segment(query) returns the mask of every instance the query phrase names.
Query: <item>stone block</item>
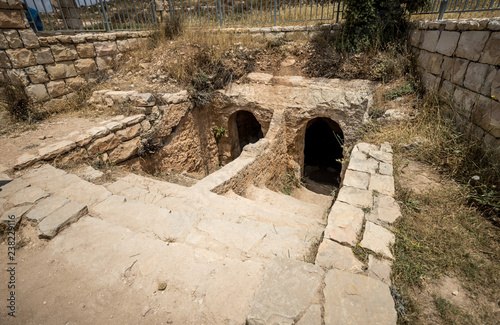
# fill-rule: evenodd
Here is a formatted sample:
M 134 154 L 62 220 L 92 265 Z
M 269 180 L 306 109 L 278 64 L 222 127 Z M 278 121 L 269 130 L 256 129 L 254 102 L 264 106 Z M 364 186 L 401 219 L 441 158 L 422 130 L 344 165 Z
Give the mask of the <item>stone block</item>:
M 421 48 L 427 51 L 431 52 L 435 52 L 440 35 L 441 32 L 438 30 L 433 30 L 429 31 L 423 32 L 423 40 Z
M 52 98 L 56 98 L 64 95 L 68 93 L 68 88 L 67 90 L 66 84 L 64 80 L 58 80 L 56 81 L 52 81 L 46 84 L 47 90 L 49 94 Z
M 337 200 L 343 202 L 362 208 L 371 208 L 373 201 L 372 196 L 372 192 L 367 190 L 358 189 L 353 187 L 343 186 L 340 190 L 338 195 Z
M 125 125 L 130 126 L 139 123 L 145 119 L 145 115 L 143 114 L 140 114 L 136 115 L 130 116 L 122 120 L 121 123 L 123 123 Z
M 37 102 L 41 102 L 49 100 L 50 98 L 44 84 L 33 84 L 35 85 L 30 85 L 25 88 L 25 91 L 27 95 L 32 101 Z M 19 161 L 18 164 L 19 166 Z
M 94 127 L 88 131 L 88 134 L 92 136 L 93 139 L 97 139 L 106 136 L 108 133 L 109 135 L 109 130 L 105 127 Z
M 438 89 L 440 78 L 430 73 L 424 71 L 421 76 L 422 85 L 423 84 L 425 89 L 429 91 L 433 91 Z
M 78 55 L 76 49 L 74 45 L 69 45 L 55 44 L 50 46 L 53 55 L 56 62 L 63 61 L 73 60 L 78 59 Z
M 108 136 L 101 138 L 100 138 L 96 140 L 90 144 L 89 145 L 87 149 L 89 155 L 92 156 L 97 155 L 97 154 L 106 152 L 117 147 L 119 143 L 118 139 L 115 134 L 109 134 Z
M 117 42 L 111 41 L 107 42 L 95 42 L 94 45 L 97 56 L 101 57 L 104 56 L 117 55 L 118 51 L 116 43 Z
M 23 205 L 25 206 L 20 206 L 12 208 L 7 211 L 0 216 L 0 226 L 7 225 L 9 221 L 13 220 L 9 217 L 14 215 L 14 222 L 15 226 L 17 226 L 21 220 L 22 218 L 31 207 L 31 205 Z
M 40 200 L 50 195 L 46 192 L 38 187 L 33 186 L 29 186 L 22 189 L 18 191 L 10 197 L 9 201 L 12 205 L 17 206 L 29 204 L 31 205 Z
M 3 33 L 9 45 L 9 47 L 14 49 L 17 48 L 22 48 L 24 45 L 19 35 L 17 30 L 4 30 Z
M 30 185 L 27 181 L 17 178 L 19 179 L 14 179 L 14 180 L 0 186 L 0 198 L 7 198 L 13 195 L 17 192 L 25 188 L 30 186 Z
M 177 104 L 188 101 L 189 99 L 189 95 L 187 91 L 185 90 L 182 91 L 177 93 L 167 94 L 163 94 L 162 97 L 166 104 Z
M 142 107 L 151 107 L 155 105 L 156 101 L 156 100 L 153 94 L 149 93 L 141 93 L 134 95 L 130 96 L 130 100 L 132 105 Z
M 452 77 L 453 68 L 455 60 L 453 58 L 445 56 L 441 65 L 441 70 L 439 74 L 440 75 L 442 75 L 443 79 L 451 81 L 451 75 Z
M 2 32 L 0 32 L 0 49 L 9 49 L 10 47 L 9 43 L 6 38 Z
M 363 248 L 367 248 L 388 258 L 393 259 L 393 255 L 389 247 L 395 243 L 395 238 L 394 234 L 390 231 L 381 226 L 375 224 L 367 220 L 365 227 L 363 238 L 360 244 Z
M 8 56 L 6 52 L 2 50 L 0 50 L 0 68 L 12 68 L 12 65 Z
M 370 180 L 370 174 L 368 173 L 360 172 L 351 170 L 347 170 L 344 177 L 343 184 L 344 185 L 366 190 L 368 187 Z
M 80 60 L 76 60 L 74 64 L 75 66 L 76 71 L 79 75 L 86 74 L 97 71 L 97 66 L 94 60 L 95 59 L 78 59 Z
M 443 55 L 436 53 L 430 53 L 428 57 L 427 68 L 428 66 L 428 72 L 431 72 L 432 74 L 439 75 L 441 71 L 441 65 L 443 61 Z
M 71 141 L 64 140 L 47 146 L 39 149 L 39 154 L 44 160 L 48 160 L 60 155 L 64 154 L 76 147 L 76 146 L 75 142 Z
M 126 38 L 125 40 L 118 40 L 116 41 L 117 45 L 117 48 L 119 52 L 126 52 L 130 50 L 130 47 L 129 42 Z
M 479 96 L 479 99 L 472 113 L 472 120 L 475 124 L 479 126 L 487 132 L 495 137 L 500 138 L 500 104 L 499 102 L 483 96 Z
M 131 158 L 137 154 L 140 141 L 139 137 L 121 144 L 109 153 L 109 160 L 114 163 L 119 163 L 127 160 Z
M 496 69 L 496 73 L 492 81 L 491 88 L 491 98 L 493 98 L 498 101 L 499 99 L 500 101 L 500 70 Z
M 37 36 L 31 28 L 20 30 L 18 32 L 23 42 L 25 47 L 30 49 L 32 48 L 36 48 L 40 47 L 39 41 Z
M 34 49 L 33 52 L 37 64 L 49 64 L 54 62 L 54 59 L 51 51 L 49 47 L 41 47 L 43 48 Z
M 88 212 L 87 206 L 73 202 L 69 202 L 50 214 L 41 221 L 38 225 L 38 234 L 40 238 L 53 238 L 60 231 L 65 227 L 76 221 L 83 216 Z
M 457 57 L 463 58 L 474 61 L 478 61 L 485 46 L 486 42 L 489 37 L 490 32 L 486 31 L 466 31 L 461 33 L 461 36 L 455 53 Z
M 312 304 L 302 318 L 295 324 L 300 325 L 321 325 L 322 323 L 322 318 L 321 305 L 317 304 Z
M 458 112 L 468 119 L 471 115 L 471 113 L 475 105 L 479 95 L 471 91 L 464 89 L 460 87 L 456 87 L 455 92 L 453 97 L 453 101 Z
M 64 78 L 75 77 L 77 74 L 74 66 L 73 61 L 67 61 L 63 62 L 59 62 L 52 64 L 47 65 L 45 66 L 51 80 L 64 79 Z
M 321 287 L 324 272 L 320 267 L 290 259 L 280 258 L 274 258 L 268 266 L 262 283 L 255 293 L 254 300 L 250 311 L 247 316 L 246 325 L 274 324 L 276 323 L 283 324 L 292 324 L 295 318 L 307 311 L 310 305 L 319 303 L 318 291 Z
M 325 286 L 323 290 L 325 299 L 324 308 L 324 325 L 331 325 L 356 324 L 374 324 L 395 325 L 397 322 L 397 313 L 395 309 L 395 305 L 389 288 L 385 283 L 366 276 L 339 270 L 333 269 L 327 272 L 325 279 Z
M 388 261 L 377 258 L 372 255 L 369 255 L 368 268 L 367 275 L 370 277 L 383 282 L 390 286 L 391 284 L 391 267 L 392 263 Z
M 489 65 L 479 63 L 471 62 L 468 66 L 463 85 L 467 88 L 476 92 L 479 92 L 486 78 L 489 69 Z
M 133 138 L 137 136 L 141 130 L 141 126 L 139 123 L 132 126 L 126 128 L 122 130 L 117 131 L 116 134 L 117 137 L 120 142 L 126 141 Z
M 381 223 L 379 222 L 390 224 L 396 221 L 401 215 L 400 208 L 395 200 L 392 196 L 384 195 L 379 195 L 374 197 L 374 206 L 367 219 L 375 223 Z
M 446 31 L 442 31 L 439 40 L 437 44 L 436 49 L 437 52 L 447 56 L 452 56 L 458 44 L 458 41 L 460 37 L 460 32 Z
M 479 62 L 494 65 L 500 65 L 500 32 L 492 32 L 485 46 L 482 54 Z
M 28 77 L 26 73 L 23 69 L 8 69 L 7 71 L 7 75 L 13 85 L 21 86 L 25 86 L 29 85 L 29 81 Z
M 99 71 L 100 70 L 104 70 L 112 68 L 114 65 L 114 58 L 111 56 L 105 56 L 103 57 L 97 57 L 96 59 L 96 63 Z
M 66 204 L 70 202 L 68 199 L 58 196 L 51 196 L 37 203 L 35 207 L 26 214 L 26 218 L 30 221 L 38 223 L 46 217 Z
M 38 155 L 34 155 L 25 153 L 26 154 L 23 154 L 19 157 L 18 158 L 15 165 L 14 164 L 14 169 L 22 169 L 27 167 L 37 162 L 41 159 Z M 49 98 L 47 94 L 47 99 Z M 37 101 L 31 98 L 32 100 Z
M 114 121 L 114 122 L 107 123 L 105 127 L 111 132 L 119 131 L 120 130 L 124 127 L 123 123 Z
M 355 256 L 350 248 L 339 244 L 331 240 L 324 239 L 320 245 L 318 251 L 316 259 L 315 264 L 326 269 L 331 269 L 333 268 L 354 273 L 363 273 L 363 264 Z
M 328 217 L 328 223 L 325 232 L 325 237 L 342 243 L 347 243 L 354 246 L 357 242 L 357 236 L 361 230 L 364 218 L 364 212 L 359 208 L 343 202 L 337 201 L 333 206 Z
M 95 48 L 93 43 L 85 43 L 81 44 L 78 44 L 76 47 L 77 52 L 81 59 L 82 58 L 92 58 L 96 56 Z
M 34 65 L 36 64 L 36 61 L 34 56 L 31 50 L 26 49 L 22 48 L 23 49 L 12 49 L 6 50 L 6 54 L 7 53 L 14 68 L 22 68 Z
M 392 176 L 375 174 L 371 176 L 369 188 L 370 191 L 375 191 L 382 194 L 392 196 L 395 194 L 394 183 L 394 179 Z
M 26 17 L 23 10 L 4 10 L 0 9 L 0 29 L 13 28 L 26 28 Z
M 411 32 L 410 37 L 410 44 L 415 47 L 420 47 L 421 43 L 421 37 L 423 32 L 417 29 L 413 29 Z
M 74 91 L 79 89 L 86 84 L 86 80 L 79 76 L 77 77 L 65 79 L 66 85 L 70 91 Z
M 452 20 L 446 20 L 445 25 L 445 30 L 449 31 L 453 31 L 458 30 L 458 25 L 456 21 Z
M 468 60 L 460 59 L 456 58 L 454 61 L 453 67 L 451 73 L 451 81 L 455 84 L 461 86 L 462 86 L 469 62 Z
M 493 80 L 495 79 L 497 73 L 497 69 L 493 66 L 492 65 L 488 65 L 488 71 L 486 75 L 486 77 L 480 91 L 481 94 L 489 98 L 491 97 L 491 92 Z
M 35 84 L 42 83 L 49 81 L 49 78 L 43 66 L 41 65 L 36 65 L 26 68 L 25 69 L 25 73 L 26 72 L 31 82 Z

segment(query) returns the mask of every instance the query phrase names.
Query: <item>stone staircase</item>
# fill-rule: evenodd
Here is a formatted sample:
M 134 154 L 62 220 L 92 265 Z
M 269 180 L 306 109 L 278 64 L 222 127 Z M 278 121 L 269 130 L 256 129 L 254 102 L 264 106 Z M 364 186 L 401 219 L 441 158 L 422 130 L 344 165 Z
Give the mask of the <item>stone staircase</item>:
M 19 267 L 27 270 L 36 268 L 37 263 L 53 261 L 61 285 L 68 294 L 58 293 L 58 299 L 76 299 L 89 308 L 77 311 L 90 321 L 101 323 L 238 324 L 395 324 L 397 317 L 390 291 L 390 254 L 385 254 L 391 238 L 368 242 L 371 237 L 389 232 L 390 224 L 399 216 L 391 185 L 392 156 L 388 147 L 359 146 L 354 151 L 349 167 L 350 175 L 330 212 L 331 198 L 313 193 L 303 188 L 288 196 L 260 187 L 250 186 L 240 195 L 230 191 L 222 196 L 196 187 L 186 187 L 132 174 L 128 174 L 104 185 L 97 185 L 46 164 L 26 171 L 14 180 L 0 174 L 0 224 L 9 225 L 9 215 L 15 215 L 16 223 L 24 218 L 37 228 L 40 238 L 53 238 L 31 259 L 23 260 Z M 28 278 L 21 289 L 33 304 L 47 299 L 47 288 L 38 290 L 39 283 L 55 281 L 44 274 Z M 48 310 L 37 309 L 19 319 L 22 323 L 31 324 L 33 319 L 48 324 L 58 315 L 66 315 L 67 309 L 54 307 Z M 367 265 L 358 260 L 351 250 L 364 227 L 363 241 L 359 244 L 379 255 L 370 255 Z M 111 321 L 101 312 L 116 305 L 116 296 L 129 302 L 120 309 L 122 316 Z M 94 297 L 93 292 L 105 292 L 109 301 Z M 81 282 L 87 283 L 85 288 L 75 287 Z

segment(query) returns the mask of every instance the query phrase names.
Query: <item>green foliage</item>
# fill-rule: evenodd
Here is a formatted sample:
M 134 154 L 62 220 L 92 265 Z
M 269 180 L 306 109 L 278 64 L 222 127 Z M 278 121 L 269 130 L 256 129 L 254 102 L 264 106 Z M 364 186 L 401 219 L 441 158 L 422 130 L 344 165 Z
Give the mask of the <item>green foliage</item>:
M 372 48 L 384 47 L 385 44 L 395 41 L 404 37 L 407 29 L 408 14 L 428 6 L 429 0 L 345 0 L 345 21 L 342 26 L 339 47 L 340 50 L 350 52 L 357 52 Z
M 216 126 L 212 128 L 213 133 L 214 137 L 215 138 L 217 142 L 224 136 L 226 130 L 225 128 L 221 126 L 219 127 Z
M 412 84 L 408 82 L 401 86 L 386 93 L 385 94 L 386 99 L 391 100 L 393 100 L 399 97 L 413 93 L 415 90 Z
M 296 178 L 294 174 L 288 173 L 282 180 L 282 192 L 287 195 L 290 195 L 294 188 L 298 188 L 298 187 L 303 185 L 303 183 L 300 179 Z

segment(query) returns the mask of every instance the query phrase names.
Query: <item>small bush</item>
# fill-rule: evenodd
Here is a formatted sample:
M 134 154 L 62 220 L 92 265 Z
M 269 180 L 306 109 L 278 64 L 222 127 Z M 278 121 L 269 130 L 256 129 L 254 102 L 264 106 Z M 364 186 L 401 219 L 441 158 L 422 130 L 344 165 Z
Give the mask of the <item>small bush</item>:
M 387 92 L 385 95 L 386 99 L 391 100 L 393 100 L 399 97 L 413 93 L 415 90 L 414 86 L 410 83 L 405 83 L 405 84 L 397 88 Z
M 168 15 L 165 21 L 163 26 L 164 36 L 166 39 L 171 40 L 175 37 L 181 34 L 183 30 L 183 26 L 182 17 L 180 14 L 174 14 Z
M 3 84 L 5 85 L 0 85 L 0 99 L 1 103 L 14 119 L 21 121 L 25 121 L 32 122 L 41 118 L 42 114 L 36 110 L 24 91 L 22 87 L 18 86 Z

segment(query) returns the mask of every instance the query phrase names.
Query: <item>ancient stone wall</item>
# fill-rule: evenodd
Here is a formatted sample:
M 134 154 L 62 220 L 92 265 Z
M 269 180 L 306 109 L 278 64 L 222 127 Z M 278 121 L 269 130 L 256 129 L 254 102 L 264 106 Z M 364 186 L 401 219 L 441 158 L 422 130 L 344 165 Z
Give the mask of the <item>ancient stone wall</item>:
M 411 48 L 416 60 L 417 70 L 427 91 L 437 91 L 441 98 L 452 104 L 453 108 L 452 117 L 465 129 L 473 134 L 491 148 L 500 148 L 500 73 L 499 69 L 500 61 L 500 19 L 476 19 L 462 21 L 448 20 L 428 22 L 420 22 L 415 25 L 410 37 Z
M 0 83 L 12 84 L 23 87 L 29 98 L 34 102 L 46 102 L 50 100 L 56 101 L 67 98 L 73 92 L 81 87 L 100 71 L 104 71 L 113 67 L 115 61 L 120 54 L 139 47 L 141 43 L 145 41 L 150 32 L 83 33 L 75 35 L 42 36 L 37 34 L 30 28 L 23 9 L 19 0 L 0 0 Z

